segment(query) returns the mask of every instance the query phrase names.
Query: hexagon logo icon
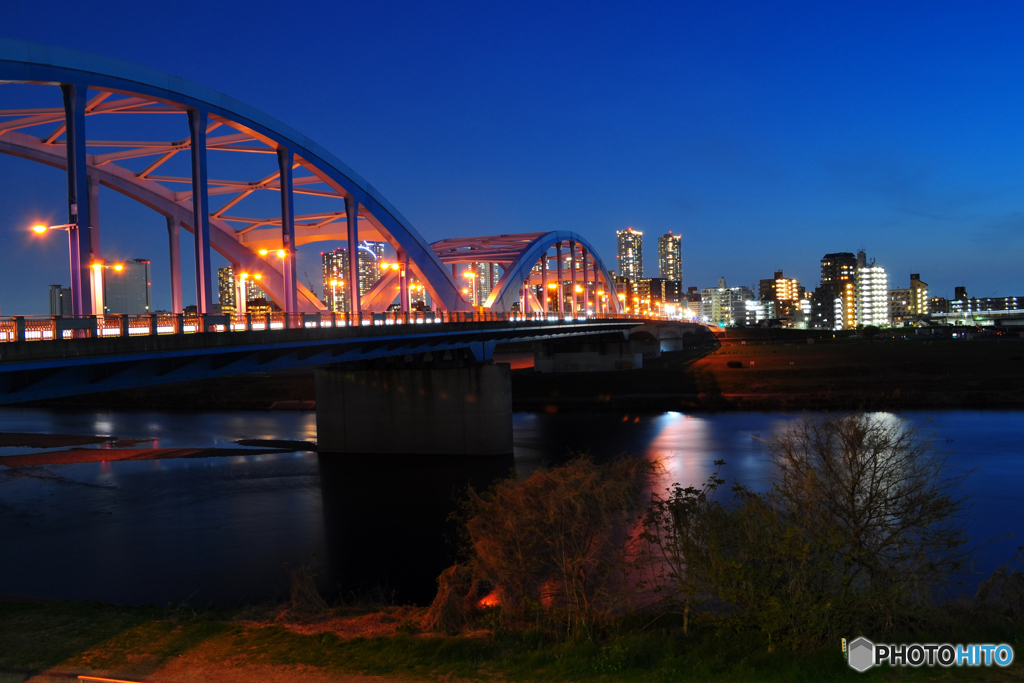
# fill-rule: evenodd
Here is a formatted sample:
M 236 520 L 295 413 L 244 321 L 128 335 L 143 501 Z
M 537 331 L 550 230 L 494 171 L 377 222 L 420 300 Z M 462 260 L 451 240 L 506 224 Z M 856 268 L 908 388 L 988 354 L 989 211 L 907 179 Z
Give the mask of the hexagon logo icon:
M 874 644 L 862 636 L 850 642 L 848 649 L 848 662 L 851 667 L 859 672 L 863 672 L 872 667 L 874 663 Z

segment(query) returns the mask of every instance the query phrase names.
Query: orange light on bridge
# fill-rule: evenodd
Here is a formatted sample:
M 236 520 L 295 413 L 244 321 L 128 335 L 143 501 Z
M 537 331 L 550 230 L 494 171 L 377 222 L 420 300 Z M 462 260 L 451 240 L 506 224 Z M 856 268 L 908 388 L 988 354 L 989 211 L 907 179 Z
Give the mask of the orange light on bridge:
M 257 273 L 253 276 L 255 280 L 260 280 L 262 279 L 262 275 L 261 273 Z
M 270 252 L 266 249 L 260 249 L 258 253 L 262 256 L 265 256 Z
M 113 266 L 113 269 L 118 272 L 122 271 L 124 267 L 123 264 L 118 263 Z
M 284 258 L 287 253 L 287 251 L 283 249 L 277 251 L 277 256 L 280 258 Z
M 49 228 L 45 225 L 41 224 L 36 225 L 32 226 L 31 230 L 38 234 L 43 234 L 47 232 Z

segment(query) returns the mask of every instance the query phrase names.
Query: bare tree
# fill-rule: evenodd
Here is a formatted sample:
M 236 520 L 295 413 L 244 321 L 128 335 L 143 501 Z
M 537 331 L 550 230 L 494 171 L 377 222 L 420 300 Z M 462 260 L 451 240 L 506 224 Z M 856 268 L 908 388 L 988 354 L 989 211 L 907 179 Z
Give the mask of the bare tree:
M 895 415 L 861 414 L 818 418 L 804 417 L 774 436 L 768 445 L 771 458 L 779 469 L 778 483 L 770 496 L 782 507 L 806 521 L 808 528 L 839 533 L 840 545 L 836 559 L 841 576 L 840 603 L 854 591 L 896 590 L 904 599 L 919 600 L 931 598 L 931 589 L 962 566 L 967 538 L 961 521 L 966 499 L 961 486 L 969 472 L 955 473 L 944 455 L 935 451 L 931 439 Z

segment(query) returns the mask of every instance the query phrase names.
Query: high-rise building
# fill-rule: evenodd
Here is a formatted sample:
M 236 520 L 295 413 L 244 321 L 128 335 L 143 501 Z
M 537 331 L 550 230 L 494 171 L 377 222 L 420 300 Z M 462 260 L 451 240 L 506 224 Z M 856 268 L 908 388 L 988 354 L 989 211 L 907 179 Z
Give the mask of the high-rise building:
M 812 298 L 812 314 L 813 324 L 821 329 L 853 329 L 856 325 L 856 312 L 855 279 L 858 261 L 856 256 L 851 252 L 827 253 L 821 260 L 821 284 Z
M 236 312 L 235 291 L 233 272 L 233 268 L 229 266 L 219 268 L 217 272 L 218 280 L 218 302 L 221 308 L 221 314 L 232 315 Z
M 619 276 L 628 278 L 634 281 L 641 279 L 644 272 L 642 242 L 643 233 L 628 226 L 626 230 L 617 231 L 617 242 L 618 248 L 617 257 L 619 266 L 618 271 Z
M 218 300 L 223 314 L 233 315 L 237 312 L 236 293 L 236 284 L 233 266 L 227 266 L 218 269 Z M 258 283 L 254 275 L 244 280 L 246 307 L 246 312 L 256 314 L 263 312 L 269 312 L 277 308 L 265 291 Z M 256 306 L 251 305 L 256 302 Z
M 500 278 L 499 264 L 495 263 L 478 262 L 470 265 L 476 276 L 473 280 L 476 288 L 476 300 L 477 305 L 482 305 L 487 299 L 492 290 L 497 284 Z
M 855 283 L 856 287 L 856 318 L 859 325 L 887 326 L 890 324 L 889 313 L 888 281 L 884 268 L 875 264 L 873 259 L 869 264 L 863 257 L 864 251 L 858 254 L 859 261 L 864 263 L 857 270 Z
M 324 300 L 329 310 L 336 312 L 349 312 L 348 253 L 347 247 L 340 247 L 322 254 Z M 381 267 L 384 261 L 384 242 L 366 242 L 359 243 L 358 251 L 358 280 L 360 297 L 370 290 L 383 274 Z
M 103 305 L 105 313 L 126 314 L 145 314 L 151 311 L 150 284 L 150 260 L 134 259 L 115 266 L 104 268 L 103 279 Z
M 676 235 L 671 232 L 658 238 L 659 263 L 659 278 L 682 283 L 681 242 L 681 235 Z
M 359 258 L 358 262 L 359 270 L 359 280 L 360 296 L 364 295 L 373 287 L 383 274 L 381 266 L 384 262 L 384 256 L 385 242 L 376 242 L 364 241 L 359 244 Z
M 720 277 L 717 288 L 708 288 L 701 290 L 700 313 L 701 318 L 704 322 L 722 326 L 732 326 L 740 324 L 745 324 L 748 318 L 748 301 L 755 300 L 754 292 L 750 288 L 743 286 L 728 288 L 725 279 Z
M 49 296 L 49 310 L 51 316 L 69 316 L 73 315 L 72 297 L 70 288 L 66 288 L 58 284 L 50 285 Z
M 920 280 L 920 274 L 915 273 L 910 275 L 910 314 L 918 316 L 926 315 L 929 313 L 928 298 L 928 284 Z
M 802 313 L 801 302 L 804 297 L 804 289 L 796 278 L 785 278 L 782 271 L 776 271 L 773 278 L 760 280 L 759 285 L 758 299 L 763 308 L 765 317 L 784 320 L 788 326 L 794 326 L 798 319 L 802 319 Z
M 651 312 L 657 314 L 673 312 L 679 307 L 681 296 L 681 287 L 678 281 L 661 278 L 645 278 L 636 282 L 634 302 L 638 305 L 639 312 Z
M 911 301 L 912 292 L 910 288 L 904 289 L 890 289 L 888 293 L 889 299 L 889 318 L 893 327 L 903 327 L 913 316 Z
M 344 248 L 339 248 L 329 252 L 322 253 L 324 301 L 328 309 L 333 312 L 345 312 L 349 311 L 348 300 L 348 251 Z

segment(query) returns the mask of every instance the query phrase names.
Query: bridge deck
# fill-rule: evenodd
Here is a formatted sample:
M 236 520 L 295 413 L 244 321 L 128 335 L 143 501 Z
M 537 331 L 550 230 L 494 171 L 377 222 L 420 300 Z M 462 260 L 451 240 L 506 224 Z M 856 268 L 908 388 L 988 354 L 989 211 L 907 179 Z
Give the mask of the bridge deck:
M 508 320 L 325 327 L 272 330 L 105 337 L 0 343 L 0 405 L 4 404 L 214 377 L 416 354 L 456 352 L 480 361 L 487 359 L 497 343 L 624 332 L 641 324 L 642 320 L 612 318 L 572 320 Z

